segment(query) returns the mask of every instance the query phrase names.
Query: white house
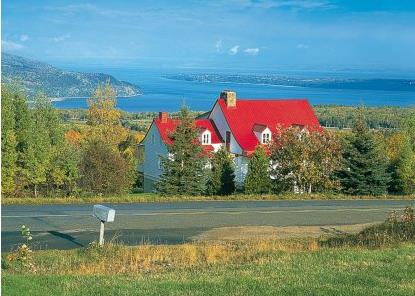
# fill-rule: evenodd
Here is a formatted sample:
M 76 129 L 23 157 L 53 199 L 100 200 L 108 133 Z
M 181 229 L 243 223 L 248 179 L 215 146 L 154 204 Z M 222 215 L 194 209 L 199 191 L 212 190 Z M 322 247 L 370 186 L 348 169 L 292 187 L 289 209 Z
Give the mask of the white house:
M 237 99 L 235 92 L 223 90 L 209 113 L 203 118 L 196 119 L 195 123 L 199 131 L 199 140 L 205 151 L 216 152 L 223 144 L 234 157 L 236 181 L 237 185 L 242 185 L 246 175 L 250 155 L 255 151 L 256 146 L 270 142 L 280 126 L 287 127 L 294 125 L 310 128 L 320 128 L 319 122 L 307 100 L 301 99 Z M 167 112 L 160 112 L 158 118 L 154 119 L 141 145 L 144 149 L 144 160 L 140 168 L 144 176 L 144 192 L 154 191 L 154 183 L 161 175 L 160 157 L 168 154 L 167 147 L 173 142 L 169 136 L 178 124 L 179 120 L 169 118 Z

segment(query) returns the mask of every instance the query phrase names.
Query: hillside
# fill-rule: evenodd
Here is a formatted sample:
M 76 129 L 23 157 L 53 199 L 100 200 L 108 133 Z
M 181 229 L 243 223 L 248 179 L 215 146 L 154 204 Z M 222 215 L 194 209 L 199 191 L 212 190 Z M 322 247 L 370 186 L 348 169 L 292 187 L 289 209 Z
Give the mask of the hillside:
M 99 73 L 87 73 L 66 71 L 41 62 L 6 53 L 2 53 L 1 61 L 2 81 L 7 83 L 15 81 L 22 85 L 30 97 L 33 97 L 36 93 L 41 92 L 47 96 L 52 98 L 65 97 L 89 97 L 99 83 L 110 82 L 117 92 L 117 96 L 133 96 L 142 94 L 140 88 L 136 85 L 126 82 L 118 80 L 110 75 Z

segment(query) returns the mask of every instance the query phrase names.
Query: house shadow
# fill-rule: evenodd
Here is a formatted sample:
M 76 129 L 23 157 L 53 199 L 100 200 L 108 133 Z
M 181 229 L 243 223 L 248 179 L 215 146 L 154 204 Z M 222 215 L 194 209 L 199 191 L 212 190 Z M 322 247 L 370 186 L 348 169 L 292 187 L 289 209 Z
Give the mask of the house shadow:
M 48 233 L 52 235 L 66 240 L 69 241 L 78 246 L 83 247 L 84 245 L 76 241 L 76 238 L 70 235 L 56 231 L 48 231 Z

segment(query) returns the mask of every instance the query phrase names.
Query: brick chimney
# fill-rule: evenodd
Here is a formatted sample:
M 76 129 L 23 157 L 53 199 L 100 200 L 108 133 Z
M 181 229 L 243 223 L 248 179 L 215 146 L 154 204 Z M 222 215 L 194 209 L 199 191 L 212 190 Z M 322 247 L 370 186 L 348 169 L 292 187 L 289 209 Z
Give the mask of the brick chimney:
M 168 112 L 159 112 L 159 118 L 161 123 L 167 123 L 168 119 L 169 115 L 168 117 Z
M 228 90 L 225 90 L 220 93 L 220 98 L 225 100 L 226 104 L 228 108 L 231 107 L 236 107 L 236 92 Z

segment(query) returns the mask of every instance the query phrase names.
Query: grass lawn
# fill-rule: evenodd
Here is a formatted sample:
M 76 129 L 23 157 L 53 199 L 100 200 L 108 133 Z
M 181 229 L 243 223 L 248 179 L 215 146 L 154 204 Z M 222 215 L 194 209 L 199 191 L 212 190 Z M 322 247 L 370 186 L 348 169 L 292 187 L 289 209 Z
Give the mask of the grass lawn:
M 62 251 L 53 250 L 33 252 L 34 270 L 18 269 L 4 259 L 8 256 L 3 253 L 1 290 L 4 295 L 173 295 L 363 295 L 415 295 L 415 243 L 400 243 L 391 247 L 374 248 L 354 247 L 339 247 L 333 248 L 322 246 L 315 238 L 301 240 L 255 240 L 247 242 L 190 244 L 157 246 L 147 245 L 132 247 L 109 245 L 103 248 L 95 246 L 82 249 Z
M 355 247 L 341 248 L 291 249 L 284 250 L 280 247 L 265 245 L 254 252 L 249 248 L 230 261 L 224 263 L 218 255 L 215 262 L 200 258 L 191 265 L 185 258 L 193 255 L 185 248 L 180 249 L 185 254 L 180 258 L 188 263 L 181 264 L 173 258 L 164 257 L 154 249 L 147 254 L 153 254 L 152 265 L 147 264 L 148 269 L 131 270 L 127 269 L 123 272 L 116 263 L 126 257 L 112 255 L 114 268 L 109 263 L 95 271 L 81 268 L 89 261 L 99 265 L 100 259 L 87 251 L 44 251 L 36 254 L 36 261 L 43 260 L 43 268 L 50 268 L 49 272 L 42 270 L 34 274 L 14 272 L 3 270 L 1 292 L 5 295 L 157 295 L 331 295 L 415 295 L 415 244 L 402 244 L 393 248 L 368 249 Z M 105 254 L 101 254 L 105 260 L 111 259 Z M 178 245 L 164 248 L 178 249 Z M 125 246 L 117 251 L 125 253 Z M 87 254 L 89 258 L 78 258 Z M 239 250 L 234 245 L 231 250 Z M 80 261 L 75 260 L 75 254 Z
M 258 195 L 236 194 L 225 196 L 163 196 L 153 193 L 139 193 L 135 194 L 122 194 L 114 196 L 92 196 L 70 197 L 63 198 L 61 197 L 4 197 L 0 200 L 3 205 L 20 204 L 77 204 L 100 203 L 128 203 L 151 202 L 169 202 L 192 201 L 227 200 L 369 200 L 380 199 L 411 200 L 415 200 L 415 195 L 394 195 L 372 196 L 355 196 L 329 193 L 319 194 L 266 194 Z

